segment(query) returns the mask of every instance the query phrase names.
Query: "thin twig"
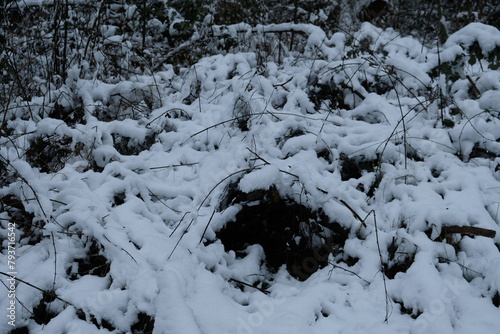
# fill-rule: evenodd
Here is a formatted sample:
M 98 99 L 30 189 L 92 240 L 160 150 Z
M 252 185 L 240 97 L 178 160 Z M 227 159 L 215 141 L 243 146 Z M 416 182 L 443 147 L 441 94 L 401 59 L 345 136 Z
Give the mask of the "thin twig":
M 455 261 L 453 261 L 447 258 L 443 257 L 438 257 L 437 256 L 438 260 L 444 261 L 448 263 L 452 263 L 451 262 L 458 264 L 457 265 L 463 269 L 470 271 L 480 276 L 484 277 L 485 276 L 481 273 L 475 270 L 471 269 L 468 267 Z
M 255 152 L 250 149 L 251 148 L 246 147 L 246 149 L 256 156 L 258 159 L 262 160 L 265 164 L 270 165 L 270 163 L 268 161 L 261 157 Z
M 401 118 L 400 122 L 401 122 L 403 129 L 403 141 L 404 159 L 404 163 L 405 171 L 408 167 L 408 164 L 407 159 L 408 161 L 407 146 L 408 146 L 407 139 L 407 131 L 405 119 L 405 115 L 402 108 L 402 105 L 399 94 L 397 89 L 394 89 L 398 103 L 399 111 L 400 109 Z M 387 73 L 389 78 L 394 88 L 396 86 L 394 82 L 392 76 Z M 396 76 L 396 80 L 400 81 L 398 77 Z M 406 178 L 405 180 L 405 185 L 406 183 Z
M 179 110 L 187 115 L 189 114 L 181 108 L 172 108 L 164 112 L 158 116 L 156 117 L 145 125 L 146 128 L 149 128 L 152 123 L 158 119 L 162 117 L 172 111 L 176 111 Z
M 293 75 L 291 78 L 286 81 L 282 83 L 278 84 L 274 84 L 273 87 L 281 87 L 286 88 L 283 86 L 290 82 L 293 78 Z
M 189 138 L 192 138 L 202 133 L 218 126 L 230 122 L 236 121 L 240 119 L 243 119 L 248 117 L 248 115 L 243 115 L 245 116 L 238 116 L 231 119 L 225 120 L 205 128 L 191 135 Z M 254 113 L 253 115 L 255 115 Z
M 280 120 L 276 115 L 280 115 L 298 117 L 305 119 L 316 121 L 325 121 L 323 119 L 304 115 L 287 112 L 271 112 L 267 110 L 264 112 L 253 113 L 249 116 L 260 116 L 268 114 Z M 220 122 L 212 125 L 201 130 L 191 135 L 189 138 L 190 139 L 206 131 L 226 123 L 236 121 L 240 119 L 250 117 L 247 115 L 243 116 L 239 116 L 226 120 Z M 334 121 L 327 121 L 337 126 L 341 125 Z
M 188 231 L 194 220 L 193 218 L 186 228 L 183 232 L 178 240 L 175 245 L 168 257 L 167 260 L 170 260 L 171 257 L 175 251 L 183 237 Z
M 171 165 L 159 166 L 152 167 L 148 168 L 151 170 L 160 169 L 172 168 L 179 167 L 183 167 L 197 165 L 198 163 L 197 161 L 196 163 L 178 164 Z
M 383 262 L 378 233 L 378 228 L 376 218 L 376 214 L 374 210 L 371 210 L 365 219 L 372 213 L 373 213 L 374 219 L 375 232 L 377 247 L 378 250 L 381 267 L 385 296 L 386 308 L 386 312 L 384 322 L 387 323 L 390 315 L 389 313 L 390 311 L 390 304 L 389 297 L 387 289 L 386 277 L 384 264 Z
M 299 176 L 290 172 L 280 169 L 278 170 L 281 172 L 287 174 L 296 178 L 299 179 Z
M 180 225 L 187 214 L 190 213 L 189 210 L 187 213 L 186 211 L 177 225 L 174 229 L 169 236 L 169 237 L 173 237 L 172 236 Z
M 73 304 L 57 296 L 54 292 L 45 290 L 38 287 L 28 282 L 8 274 L 0 271 L 0 274 L 14 279 L 19 282 L 23 283 L 48 295 L 63 302 L 68 305 L 69 305 L 76 307 Z
M 340 269 L 353 275 L 364 281 L 365 283 L 369 284 L 370 282 L 360 276 L 356 273 L 350 270 L 337 265 L 329 261 L 328 262 L 329 264 L 333 266 L 333 268 Z M 332 268 L 331 273 L 333 270 Z
M 198 210 L 202 207 L 204 203 L 208 198 L 213 191 L 223 182 L 229 178 L 237 174 L 247 172 L 255 169 L 265 165 L 266 164 L 260 164 L 253 167 L 240 170 L 237 171 L 232 173 L 225 177 L 216 184 L 209 192 L 199 205 Z
M 147 187 L 144 187 L 149 191 L 150 195 L 150 196 L 154 197 L 156 199 L 162 204 L 169 209 L 177 213 L 181 213 L 181 211 L 176 210 L 172 208 L 166 204 L 156 195 Z
M 354 209 L 351 208 L 345 201 L 341 199 L 340 202 L 345 206 L 352 212 L 356 219 L 358 219 L 366 229 L 367 226 L 365 222 L 364 219 L 361 218 Z
M 201 236 L 199 243 L 201 243 L 208 228 L 210 224 L 215 213 L 215 210 L 213 210 L 213 212 Z
M 55 242 L 54 234 L 51 230 L 51 236 L 54 252 L 54 274 L 52 287 L 52 291 L 54 291 L 55 287 L 56 280 L 57 266 L 57 252 Z
M 137 264 L 138 264 L 138 263 L 132 255 L 126 250 L 122 247 L 117 246 L 117 245 L 109 240 L 109 238 L 107 238 L 104 234 L 103 237 L 114 246 L 121 249 L 123 251 Z
M 480 96 L 481 94 L 480 90 L 477 87 L 475 83 L 472 78 L 468 75 L 466 75 L 466 78 L 470 83 L 476 93 Z
M 256 289 L 262 292 L 267 295 L 271 293 L 270 292 L 261 288 L 257 287 L 242 281 L 232 278 L 231 278 L 227 281 L 231 282 L 235 282 L 249 287 L 252 288 Z

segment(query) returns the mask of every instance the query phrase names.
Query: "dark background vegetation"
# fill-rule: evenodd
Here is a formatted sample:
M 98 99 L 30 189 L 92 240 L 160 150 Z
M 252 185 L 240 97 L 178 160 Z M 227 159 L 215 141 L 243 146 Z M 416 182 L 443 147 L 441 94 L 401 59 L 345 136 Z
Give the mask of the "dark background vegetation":
M 19 97 L 26 101 L 42 93 L 49 87 L 58 87 L 66 83 L 69 70 L 76 66 L 80 69 L 79 76 L 92 76 L 104 81 L 115 82 L 135 75 L 150 74 L 161 69 L 164 64 L 172 64 L 178 68 L 191 65 L 203 56 L 236 51 L 253 51 L 264 46 L 256 42 L 247 41 L 243 43 L 225 34 L 214 36 L 212 25 L 229 25 L 242 22 L 252 25 L 289 22 L 298 23 L 309 23 L 319 26 L 329 35 L 338 32 L 353 33 L 362 21 L 368 21 L 382 28 L 393 28 L 403 35 L 411 35 L 420 39 L 425 46 L 445 41 L 448 35 L 471 22 L 480 22 L 499 27 L 500 5 L 497 1 L 419 1 L 383 0 L 367 1 L 341 0 L 201 0 L 87 1 L 53 0 L 37 5 L 27 1 L 3 1 L 0 16 L 1 25 L 0 32 L 1 59 L 0 106 L 4 114 L 10 103 Z M 292 51 L 298 45 L 293 33 L 288 42 L 289 47 Z M 3 116 L 2 129 L 7 120 Z M 110 36 L 121 36 L 115 40 Z

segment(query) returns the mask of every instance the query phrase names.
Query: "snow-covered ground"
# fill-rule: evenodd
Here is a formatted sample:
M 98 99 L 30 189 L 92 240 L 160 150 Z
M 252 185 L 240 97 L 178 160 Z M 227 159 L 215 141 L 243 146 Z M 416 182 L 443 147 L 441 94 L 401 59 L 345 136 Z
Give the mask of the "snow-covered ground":
M 8 272 L 8 223 L 16 221 L 15 268 L 18 280 L 14 299 L 0 297 L 0 310 L 6 314 L 11 299 L 16 301 L 16 326 L 32 333 L 148 333 L 230 334 L 377 333 L 497 333 L 500 326 L 500 117 L 500 31 L 489 26 L 473 23 L 451 36 L 443 46 L 430 48 L 413 39 L 364 24 L 351 44 L 343 33 L 328 37 L 317 27 L 305 25 L 279 25 L 253 28 L 241 25 L 221 28 L 237 37 L 294 29 L 308 36 L 302 54 L 283 51 L 283 58 L 266 62 L 255 52 L 218 55 L 199 60 L 195 65 L 178 73 L 169 65 L 157 74 L 112 84 L 80 75 L 81 68 L 73 67 L 66 85 L 31 101 L 18 101 L 7 116 L 9 135 L 1 138 L 2 180 L 0 194 L 3 200 L 0 271 Z M 269 211 L 255 216 L 254 230 L 267 233 L 277 249 L 300 245 L 302 237 L 315 247 L 336 238 L 329 224 L 335 223 L 347 232 L 345 238 L 332 245 L 326 267 L 309 270 L 326 259 L 314 251 L 300 260 L 293 276 L 285 262 L 277 270 L 267 265 L 265 247 L 255 244 L 243 250 L 226 249 L 218 234 L 226 227 L 240 224 L 238 213 L 264 201 L 302 208 L 317 218 L 324 212 L 329 221 L 326 225 L 301 220 L 287 245 L 279 245 L 283 238 L 274 235 Z M 81 119 L 62 118 L 40 105 L 56 107 L 72 111 L 77 100 L 82 102 Z M 0 331 L 5 334 L 11 327 L 3 314 Z

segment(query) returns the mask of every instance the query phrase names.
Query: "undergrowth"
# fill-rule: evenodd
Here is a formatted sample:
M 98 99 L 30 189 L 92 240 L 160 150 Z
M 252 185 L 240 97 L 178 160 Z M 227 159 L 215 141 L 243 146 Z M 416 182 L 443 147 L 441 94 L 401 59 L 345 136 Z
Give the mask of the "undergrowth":
M 48 324 L 69 302 L 57 298 L 55 271 L 73 281 L 89 275 L 105 279 L 113 276 L 111 257 L 116 249 L 134 262 L 141 245 L 132 241 L 125 247 L 70 213 L 79 204 L 61 195 L 72 170 L 80 175 L 76 183 L 92 179 L 91 189 L 109 177 L 120 183 L 120 188 L 103 191 L 102 198 L 109 199 L 109 207 L 90 206 L 85 211 L 96 226 L 106 226 L 106 219 L 116 219 L 107 211 L 135 205 L 148 214 L 160 213 L 178 246 L 202 210 L 211 205 L 218 208 L 217 215 L 237 207 L 234 216 L 218 226 L 211 236 L 201 235 L 205 246 L 220 240 L 226 252 L 233 251 L 243 259 L 249 246 L 259 244 L 264 250 L 267 271 L 274 276 L 283 264 L 295 279 L 305 280 L 322 268 L 343 264 L 354 269 L 358 257 L 343 250 L 348 238 L 366 238 L 369 232 L 365 220 L 359 218 L 398 196 L 386 193 L 387 184 L 417 184 L 415 168 L 439 148 L 465 162 L 488 167 L 495 176 L 499 173 L 500 135 L 497 131 L 500 111 L 491 96 L 499 90 L 488 76 L 500 68 L 500 46 L 486 50 L 478 41 L 456 41 L 456 50 L 436 39 L 434 48 L 407 49 L 402 57 L 393 40 L 404 41 L 400 34 L 365 23 L 353 34 L 327 30 L 326 24 L 300 24 L 302 11 L 288 13 L 297 23 L 269 25 L 239 24 L 241 3 L 217 1 L 211 7 L 205 1 L 171 2 L 154 1 L 137 5 L 114 1 L 83 4 L 55 1 L 53 6 L 24 6 L 10 0 L 4 9 L 2 30 L 1 101 L 0 196 L 2 228 L 12 221 L 18 225 L 20 246 L 33 246 L 46 241 L 55 265 L 52 288 L 39 288 L 36 302 L 25 307 L 37 324 Z M 216 176 L 204 175 L 212 184 L 202 195 L 145 189 L 140 177 L 149 172 L 193 178 L 205 153 L 215 154 L 241 135 L 249 146 L 240 166 L 231 165 Z M 366 207 L 350 208 L 340 192 L 320 184 L 311 187 L 289 167 L 312 146 L 316 160 L 335 178 L 356 188 L 356 196 L 365 196 Z M 414 228 L 402 220 L 394 226 L 392 238 L 378 246 L 384 282 L 406 272 L 414 262 L 418 247 L 397 233 Z M 235 181 L 269 167 L 275 168 L 283 183 L 271 183 L 243 192 Z M 141 166 L 138 161 L 150 151 L 174 153 L 176 147 L 190 146 L 192 156 L 175 157 L 174 164 Z M 119 327 L 84 307 L 74 306 L 79 318 L 111 331 Z M 138 310 L 135 322 L 125 329 L 134 333 L 153 331 L 154 319 L 144 310 Z M 80 257 L 65 260 L 63 267 L 56 267 L 57 247 L 67 242 L 79 250 Z M 264 124 L 276 129 L 274 147 L 260 147 L 255 130 Z M 375 16 L 380 24 L 391 19 L 384 9 L 364 8 L 364 16 Z M 331 210 L 324 210 L 313 199 L 323 195 L 338 204 Z M 403 311 L 416 318 L 422 313 L 395 299 Z M 319 4 L 296 0 L 311 12 L 320 14 Z M 379 128 L 378 137 L 364 137 L 365 125 Z M 402 166 L 404 174 L 388 179 L 392 166 Z M 209 113 L 221 104 L 228 107 L 215 116 Z M 433 221 L 420 229 L 432 236 Z M 455 255 L 461 251 L 460 242 L 451 242 Z M 131 189 L 119 182 L 128 179 L 136 181 Z M 440 169 L 429 172 L 436 180 L 442 176 Z M 266 19 L 274 22 L 277 12 L 270 12 Z M 44 174 L 56 181 L 50 188 Z M 498 290 L 491 298 L 498 308 Z M 494 12 L 495 8 L 483 8 L 486 16 Z M 420 66 L 426 60 L 430 64 L 424 72 Z M 335 16 L 333 9 L 321 15 Z M 423 124 L 433 130 L 422 132 Z

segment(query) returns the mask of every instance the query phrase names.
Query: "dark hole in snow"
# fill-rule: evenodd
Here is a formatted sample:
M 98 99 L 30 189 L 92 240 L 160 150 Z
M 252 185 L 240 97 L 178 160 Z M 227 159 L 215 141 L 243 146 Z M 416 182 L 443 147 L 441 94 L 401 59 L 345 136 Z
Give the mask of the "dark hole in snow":
M 136 323 L 135 323 L 131 326 L 131 330 L 132 334 L 149 334 L 153 332 L 154 326 L 154 318 L 144 313 L 139 313 L 137 319 L 138 319 Z
M 390 279 L 394 279 L 397 273 L 405 273 L 410 267 L 414 261 L 415 256 L 415 252 L 407 251 L 406 248 L 408 247 L 401 243 L 401 241 L 395 238 L 393 238 L 387 250 L 389 255 L 388 259 L 388 263 L 384 263 L 384 272 L 386 276 Z
M 62 137 L 55 135 L 44 135 L 37 137 L 30 140 L 30 147 L 26 152 L 26 159 L 30 164 L 33 167 L 39 168 L 41 172 L 48 173 L 58 172 L 63 169 L 67 161 L 73 156 L 77 156 L 83 148 L 83 145 L 80 143 L 74 147 L 71 146 L 72 142 L 71 138 L 66 136 Z
M 267 190 L 258 190 L 248 193 L 240 192 L 234 184 L 229 190 L 221 206 L 221 210 L 232 204 L 239 204 L 243 207 L 236 216 L 234 221 L 228 222 L 224 228 L 217 232 L 217 237 L 222 243 L 227 251 L 232 250 L 239 256 L 249 245 L 260 244 L 265 252 L 265 261 L 269 270 L 276 273 L 281 266 L 285 265 L 289 273 L 298 280 L 305 280 L 319 269 L 328 265 L 328 254 L 338 254 L 343 247 L 349 232 L 337 222 L 331 222 L 323 212 L 317 212 L 288 198 L 281 198 L 276 187 L 272 186 Z
M 39 242 L 40 242 L 43 236 L 42 232 L 42 228 L 38 226 L 33 222 L 34 214 L 26 211 L 23 203 L 17 196 L 11 195 L 7 195 L 0 198 L 0 212 L 4 212 L 8 213 L 10 219 L 9 222 L 16 223 L 18 230 L 21 231 L 20 238 L 20 244 L 25 244 L 34 245 Z M 4 219 L 5 227 L 7 229 L 7 221 Z
M 0 188 L 4 188 L 3 187 L 8 185 L 11 183 L 15 182 L 15 178 L 13 177 L 12 173 L 10 173 L 7 167 L 7 163 L 2 160 L 0 160 Z M 5 135 L 11 135 L 6 133 L 6 132 L 7 131 L 4 131 Z
M 76 314 L 80 320 L 86 321 L 87 323 L 91 323 L 100 329 L 104 328 L 112 332 L 116 330 L 116 328 L 108 321 L 104 319 L 102 319 L 98 321 L 95 316 L 91 314 L 87 317 L 85 313 L 83 311 L 79 310 L 78 310 Z
M 342 153 L 340 155 L 341 166 L 342 166 L 340 170 L 341 178 L 342 181 L 346 181 L 352 178 L 357 179 L 361 177 L 362 175 L 362 170 L 358 163 L 353 159 L 348 157 L 346 154 Z
M 422 312 L 418 310 L 414 310 L 414 309 L 410 307 L 406 307 L 402 301 L 394 300 L 394 303 L 398 304 L 400 307 L 401 313 L 409 315 L 411 318 L 416 319 L 422 314 Z
M 56 102 L 53 107 L 50 111 L 48 115 L 51 118 L 63 120 L 67 125 L 73 126 L 76 124 L 86 124 L 85 115 L 85 111 L 83 106 L 79 105 L 74 108 L 67 106 L 66 107 Z
M 78 265 L 78 269 L 76 273 L 75 272 L 71 273 L 70 279 L 75 280 L 83 276 L 88 275 L 95 275 L 101 277 L 105 277 L 108 273 L 110 269 L 110 264 L 107 258 L 100 254 L 100 248 L 97 243 L 93 241 L 90 246 L 87 252 L 87 256 L 82 259 L 76 259 L 75 261 Z
M 347 110 L 352 109 L 344 102 L 344 94 L 342 89 L 332 81 L 332 82 L 323 83 L 319 83 L 315 80 L 317 82 L 312 82 L 309 89 L 308 94 L 310 101 L 314 103 L 316 109 L 320 109 L 326 106 L 330 109 L 345 109 Z
M 122 192 L 114 195 L 113 199 L 112 206 L 113 207 L 124 204 L 125 203 L 126 195 L 124 192 Z
M 394 279 L 397 273 L 405 273 L 410 267 L 414 260 L 414 256 L 410 255 L 404 256 L 405 255 L 400 255 L 396 260 L 389 264 L 384 264 L 384 272 L 386 276 L 390 279 Z
M 347 157 L 349 156 L 341 152 L 340 157 L 341 167 L 340 172 L 342 181 L 346 181 L 352 178 L 359 179 L 362 175 L 362 171 L 371 172 L 376 171 L 379 163 L 379 159 L 368 159 L 362 156 L 353 158 Z
M 156 133 L 151 131 L 148 135 L 146 135 L 144 139 L 140 139 L 118 135 L 116 133 L 112 135 L 114 144 L 113 145 L 116 150 L 122 155 L 137 155 L 142 152 L 150 149 L 155 142 L 156 138 Z
M 238 128 L 242 131 L 249 131 L 249 123 L 252 112 L 252 110 L 248 102 L 243 99 L 240 96 L 235 103 L 234 108 L 234 114 Z
M 455 122 L 453 120 L 449 119 L 443 119 L 442 121 L 443 127 L 448 128 L 453 128 L 455 126 Z
M 53 291 L 48 292 L 46 290 L 43 294 L 43 297 L 39 304 L 33 309 L 33 317 L 36 323 L 40 325 L 43 324 L 49 324 L 50 320 L 57 316 L 57 313 L 51 309 L 51 304 L 55 299 L 55 292 Z
M 406 158 L 411 159 L 411 160 L 420 162 L 425 160 L 419 155 L 419 154 L 416 149 L 409 145 L 407 145 L 406 150 Z
M 281 149 L 282 149 L 287 140 L 291 139 L 292 138 L 299 137 L 306 134 L 306 133 L 303 129 L 299 128 L 291 128 L 286 131 L 284 135 L 276 139 L 276 145 Z
M 359 260 L 360 259 L 356 257 L 346 256 L 345 255 L 345 259 L 341 259 L 341 261 L 345 263 L 349 266 L 351 267 L 355 265 Z
M 321 158 L 325 160 L 326 162 L 331 163 L 333 162 L 333 157 L 330 150 L 326 148 L 324 148 L 317 151 L 316 152 L 318 158 Z
M 486 159 L 495 160 L 499 155 L 494 152 L 492 152 L 487 149 L 480 147 L 478 143 L 476 143 L 473 148 L 470 154 L 469 155 L 469 160 L 475 158 L 482 158 Z
M 29 334 L 29 330 L 28 327 L 24 326 L 26 327 L 17 327 L 9 332 L 11 333 L 9 334 Z
M 340 155 L 340 166 L 341 164 L 340 172 L 342 181 L 346 181 L 350 179 L 358 179 L 362 177 L 363 170 L 369 173 L 376 172 L 376 176 L 374 182 L 367 188 L 363 185 L 358 185 L 357 189 L 361 191 L 366 193 L 368 197 L 372 197 L 380 184 L 382 177 L 382 173 L 378 170 L 379 162 L 379 158 L 373 159 L 366 159 L 365 157 L 361 157 L 349 158 L 346 154 L 342 153 Z
M 499 308 L 500 306 L 500 294 L 497 290 L 496 292 L 492 298 L 492 302 L 495 307 Z
M 431 173 L 434 178 L 436 178 L 440 177 L 440 176 L 442 172 L 443 171 L 434 168 L 432 170 L 431 168 Z

